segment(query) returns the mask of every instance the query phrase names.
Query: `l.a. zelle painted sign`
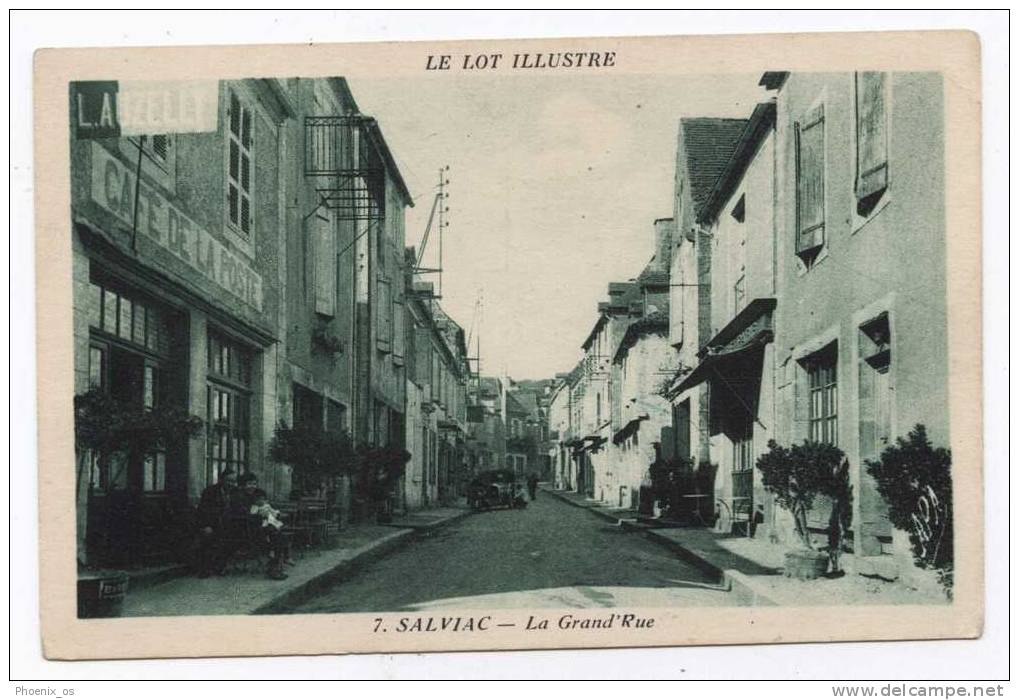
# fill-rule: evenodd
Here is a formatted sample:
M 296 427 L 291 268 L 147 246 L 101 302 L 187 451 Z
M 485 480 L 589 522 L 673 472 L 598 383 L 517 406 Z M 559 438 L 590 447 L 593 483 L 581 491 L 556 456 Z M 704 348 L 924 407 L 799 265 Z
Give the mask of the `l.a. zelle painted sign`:
M 236 298 L 261 312 L 263 304 L 262 277 L 240 257 L 211 235 L 143 181 L 138 192 L 137 233 L 162 247 L 203 277 L 210 280 Z M 99 144 L 92 144 L 91 198 L 99 206 L 129 226 L 134 222 L 135 174 Z
M 218 82 L 206 81 L 80 81 L 71 83 L 71 95 L 75 136 L 80 139 L 166 134 L 213 132 L 217 130 L 218 102 Z
M 80 81 L 71 83 L 73 117 L 76 137 L 80 139 L 120 137 L 121 133 L 120 121 L 117 114 L 118 100 L 118 81 Z

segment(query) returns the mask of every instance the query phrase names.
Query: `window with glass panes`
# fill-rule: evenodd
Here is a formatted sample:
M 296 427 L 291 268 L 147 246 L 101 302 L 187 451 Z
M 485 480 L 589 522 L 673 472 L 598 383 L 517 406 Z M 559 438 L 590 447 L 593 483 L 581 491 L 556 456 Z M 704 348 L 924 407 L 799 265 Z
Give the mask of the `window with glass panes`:
M 754 465 L 753 434 L 753 426 L 752 419 L 746 417 L 738 427 L 735 434 L 732 438 L 733 458 L 733 471 L 745 472 L 752 469 Z
M 169 351 L 170 337 L 167 313 L 139 295 L 101 280 L 92 280 L 86 302 L 90 328 L 88 373 L 90 387 L 110 394 L 118 399 L 151 410 L 155 409 L 162 399 L 160 390 L 162 364 Z M 138 469 L 139 465 L 132 466 L 121 460 L 116 462 L 95 454 L 92 460 L 91 484 L 98 488 L 127 488 L 129 481 L 138 481 L 128 471 Z M 145 492 L 161 492 L 166 490 L 166 455 L 162 450 L 142 457 L 140 485 Z
M 166 355 L 168 351 L 169 339 L 166 314 L 154 305 L 133 294 L 110 288 L 105 283 L 94 281 L 90 283 L 87 305 L 90 327 L 99 334 L 125 343 L 156 355 Z
M 832 350 L 823 353 L 812 359 L 807 365 L 807 371 L 809 402 L 809 440 L 836 445 L 838 441 L 838 426 L 837 353 Z
M 253 359 L 251 351 L 240 344 L 215 332 L 210 332 L 208 342 L 207 375 L 207 404 L 208 456 L 206 478 L 208 485 L 217 482 L 221 473 L 228 468 L 239 474 L 246 473 L 250 466 L 250 435 L 252 371 Z
M 246 237 L 250 236 L 253 223 L 252 195 L 254 171 L 253 161 L 254 157 L 253 111 L 245 105 L 234 91 L 230 91 L 228 119 L 228 149 L 227 196 L 229 223 Z
M 167 163 L 169 156 L 171 143 L 169 134 L 156 134 L 151 137 L 151 144 L 150 149 L 156 160 L 162 163 Z

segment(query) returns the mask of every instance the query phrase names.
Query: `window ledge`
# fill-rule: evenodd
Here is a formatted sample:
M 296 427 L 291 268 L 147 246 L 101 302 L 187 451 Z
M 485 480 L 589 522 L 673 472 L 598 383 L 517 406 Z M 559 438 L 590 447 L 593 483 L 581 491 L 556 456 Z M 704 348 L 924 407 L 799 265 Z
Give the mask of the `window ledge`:
M 225 236 L 234 246 L 237 250 L 246 256 L 252 263 L 254 259 L 254 246 L 253 241 L 254 233 L 254 229 L 246 236 L 235 226 L 229 220 L 228 213 L 226 224 L 223 228 Z
M 882 196 L 880 200 L 865 217 L 855 212 L 852 213 L 852 222 L 851 235 L 854 235 L 866 227 L 872 221 L 887 207 L 891 200 L 890 194 L 886 191 Z
M 829 257 L 829 247 L 827 242 L 820 246 L 816 253 L 811 257 L 809 253 L 813 251 L 807 251 L 804 253 L 796 253 L 797 263 L 797 275 L 801 278 L 814 270 L 825 260 Z

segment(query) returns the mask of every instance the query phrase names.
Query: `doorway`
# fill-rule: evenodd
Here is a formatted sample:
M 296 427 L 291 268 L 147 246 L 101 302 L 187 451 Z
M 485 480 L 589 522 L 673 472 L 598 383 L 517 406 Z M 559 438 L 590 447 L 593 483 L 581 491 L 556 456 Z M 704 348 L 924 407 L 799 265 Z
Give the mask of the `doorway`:
M 891 362 L 892 356 L 890 328 L 886 312 L 859 327 L 859 436 L 860 456 L 859 522 L 857 544 L 860 554 L 867 556 L 878 555 L 890 551 L 892 527 L 887 515 L 887 508 L 865 466 L 868 460 L 878 460 L 893 438 L 894 433 L 893 406 L 894 386 Z

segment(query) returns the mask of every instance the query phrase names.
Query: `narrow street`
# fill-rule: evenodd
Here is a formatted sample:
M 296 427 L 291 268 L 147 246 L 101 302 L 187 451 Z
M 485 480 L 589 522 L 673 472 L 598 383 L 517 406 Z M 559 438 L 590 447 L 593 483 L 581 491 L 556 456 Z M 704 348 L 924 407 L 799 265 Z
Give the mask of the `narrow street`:
M 661 546 L 645 539 L 641 533 L 627 531 L 582 509 L 567 504 L 547 493 L 541 493 L 525 510 L 499 510 L 474 514 L 374 563 L 326 593 L 292 610 L 296 613 L 325 613 L 418 610 L 454 607 L 514 608 L 519 607 L 581 608 L 631 606 L 635 607 L 741 605 L 739 597 L 717 589 L 715 581 Z

